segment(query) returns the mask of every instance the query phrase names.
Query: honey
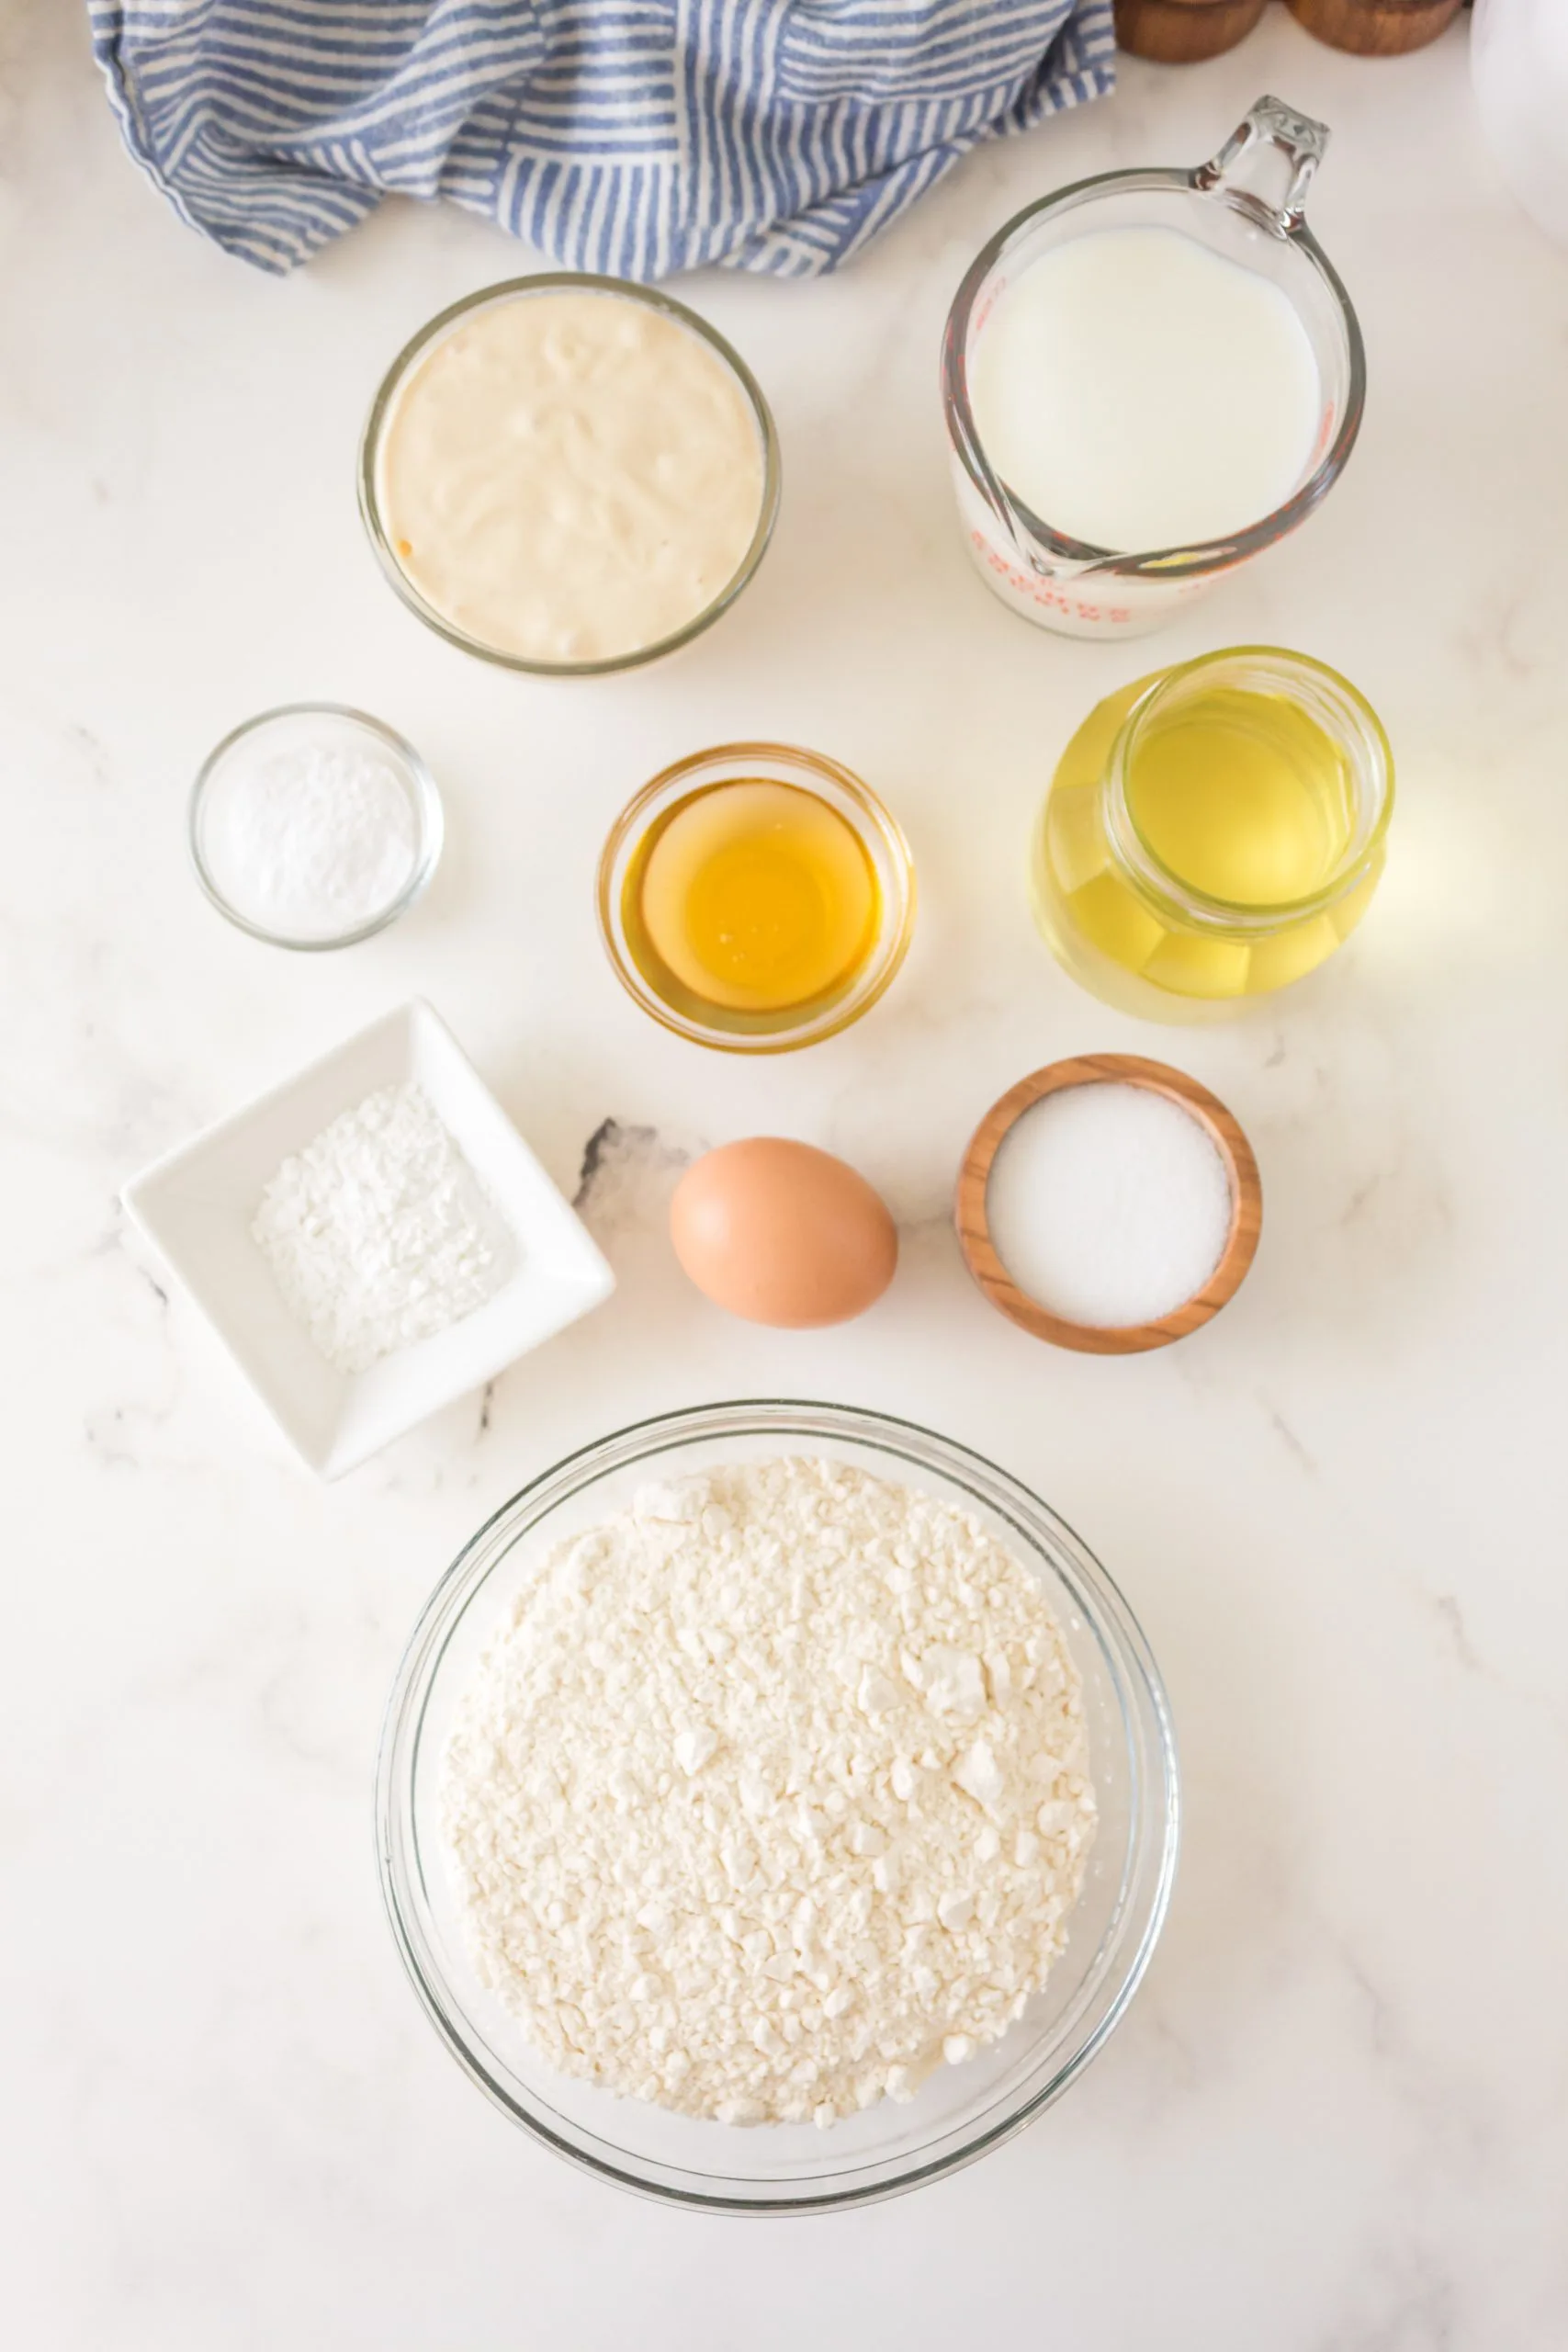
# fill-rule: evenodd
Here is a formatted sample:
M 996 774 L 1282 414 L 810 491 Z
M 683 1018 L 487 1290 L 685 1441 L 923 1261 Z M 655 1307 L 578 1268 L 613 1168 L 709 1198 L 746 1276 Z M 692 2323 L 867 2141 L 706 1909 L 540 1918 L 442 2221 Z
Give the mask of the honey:
M 723 1026 L 793 1025 L 837 1001 L 853 987 L 875 948 L 883 915 L 877 869 L 854 827 L 825 797 L 793 783 L 740 776 L 699 786 L 671 804 L 650 825 L 626 868 L 621 911 L 627 949 L 648 986 L 678 1012 Z
M 1067 747 L 1052 784 L 1036 843 L 1033 889 L 1040 925 L 1075 977 L 1122 1009 L 1166 1018 L 1195 1018 L 1297 980 L 1330 955 L 1360 920 L 1381 874 L 1393 783 L 1386 741 L 1371 708 L 1331 670 L 1274 649 L 1236 649 L 1134 684 L 1099 705 Z

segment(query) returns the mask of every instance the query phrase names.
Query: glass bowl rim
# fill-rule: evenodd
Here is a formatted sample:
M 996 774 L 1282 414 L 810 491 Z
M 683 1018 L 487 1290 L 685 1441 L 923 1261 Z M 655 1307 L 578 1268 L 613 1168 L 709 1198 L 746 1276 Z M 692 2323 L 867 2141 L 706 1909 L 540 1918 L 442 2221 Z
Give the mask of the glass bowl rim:
M 518 673 L 565 678 L 604 676 L 641 667 L 680 649 L 712 625 L 738 599 L 759 568 L 774 533 L 782 490 L 782 454 L 777 428 L 769 403 L 750 367 L 716 327 L 663 288 L 603 273 L 562 270 L 503 278 L 458 299 L 427 320 L 396 354 L 378 385 L 361 433 L 355 477 L 360 516 L 379 568 L 403 604 L 434 633 L 467 653 Z M 398 563 L 383 523 L 376 481 L 380 437 L 397 391 L 421 354 L 468 312 L 500 300 L 570 288 L 585 288 L 610 298 L 629 300 L 672 318 L 713 349 L 736 378 L 754 417 L 761 447 L 764 477 L 754 534 L 734 573 L 713 600 L 681 628 L 633 651 L 586 662 L 547 662 L 513 654 L 473 638 L 427 603 Z
M 1010 492 L 1007 494 L 1021 522 L 1049 553 L 1100 576 L 1179 581 L 1230 569 L 1289 534 L 1320 504 L 1348 462 L 1364 416 L 1367 375 L 1364 336 L 1348 292 L 1323 248 L 1303 221 L 1287 231 L 1274 231 L 1276 241 L 1300 251 L 1323 279 L 1340 313 L 1346 334 L 1348 388 L 1337 431 L 1309 477 L 1279 507 L 1241 531 L 1175 548 L 1115 551 L 1059 533 Z M 1259 227 L 1257 214 L 1235 203 L 1234 191 L 1204 186 L 1196 168 L 1147 166 L 1089 175 L 1040 198 L 1010 216 L 985 243 L 964 274 L 948 312 L 942 341 L 941 379 L 950 447 L 978 496 L 992 503 L 987 484 L 976 476 L 971 452 L 983 447 L 967 391 L 969 325 L 981 288 L 1009 246 L 1029 228 L 1054 211 L 1071 211 L 1111 195 L 1141 190 L 1190 195 L 1222 204 Z
M 439 863 L 445 841 L 445 806 L 433 773 L 417 748 L 388 723 L 355 706 L 329 701 L 298 701 L 269 707 L 231 729 L 209 752 L 197 770 L 186 804 L 186 844 L 198 883 L 206 898 L 233 927 L 270 945 L 299 953 L 332 952 L 359 944 L 389 926 L 424 896 Z M 284 719 L 316 717 L 348 720 L 378 739 L 398 761 L 410 785 L 419 827 L 418 853 L 408 881 L 384 910 L 349 930 L 318 938 L 298 938 L 274 932 L 244 916 L 226 897 L 210 871 L 202 844 L 201 823 L 206 796 L 224 759 L 244 739 Z
M 672 1034 L 710 1049 L 743 1055 L 776 1054 L 804 1049 L 852 1027 L 886 994 L 907 957 L 916 922 L 919 886 L 912 851 L 902 827 L 878 794 L 852 770 L 825 753 L 781 741 L 752 740 L 709 747 L 673 762 L 637 789 L 614 820 L 602 849 L 596 874 L 595 900 L 601 942 L 616 978 L 638 1008 Z M 660 797 L 710 768 L 750 760 L 794 766 L 829 781 L 850 799 L 859 815 L 874 831 L 899 880 L 900 899 L 886 937 L 880 936 L 860 980 L 834 1003 L 796 1029 L 747 1035 L 708 1027 L 682 1014 L 660 998 L 620 949 L 614 887 L 617 861 L 629 844 L 634 847 Z
M 1180 1844 L 1181 1798 L 1179 1761 L 1168 1695 L 1141 1625 L 1117 1584 L 1071 1526 L 1023 1482 L 975 1449 L 905 1417 L 820 1399 L 755 1397 L 715 1401 L 641 1418 L 576 1448 L 536 1475 L 489 1515 L 441 1576 L 421 1609 L 398 1665 L 383 1717 L 376 1770 L 375 1830 L 379 1883 L 394 1942 L 417 1996 L 450 2054 L 491 2103 L 540 2143 L 589 2175 L 658 2202 L 686 2210 L 761 2219 L 854 2209 L 890 2199 L 964 2168 L 1021 2132 L 1073 2084 L 1122 2021 L 1147 1970 L 1168 1914 Z M 885 1450 L 964 1487 L 975 1472 L 1042 1517 L 1063 1544 L 1052 1565 L 1081 1602 L 1080 1578 L 1123 1647 L 1123 1665 L 1147 1705 L 1152 1757 L 1134 1794 L 1134 1818 L 1146 1817 L 1136 1934 L 1103 2013 L 1035 2091 L 1010 2112 L 934 2158 L 913 2161 L 891 2177 L 759 2199 L 676 2186 L 637 2169 L 637 2158 L 609 2163 L 550 2128 L 498 2080 L 446 2011 L 438 1971 L 422 1962 L 423 1935 L 404 1909 L 398 1879 L 405 1844 L 417 1849 L 411 1792 L 436 1672 L 464 1613 L 507 1551 L 487 1557 L 505 1522 L 543 1491 L 565 1482 L 550 1510 L 606 1471 L 628 1468 L 673 1443 L 761 1433 L 873 1444 L 890 1439 Z M 1006 1521 L 1009 1511 L 989 1492 L 969 1487 L 975 1499 Z M 649 1441 L 620 1460 L 614 1457 L 631 1440 Z

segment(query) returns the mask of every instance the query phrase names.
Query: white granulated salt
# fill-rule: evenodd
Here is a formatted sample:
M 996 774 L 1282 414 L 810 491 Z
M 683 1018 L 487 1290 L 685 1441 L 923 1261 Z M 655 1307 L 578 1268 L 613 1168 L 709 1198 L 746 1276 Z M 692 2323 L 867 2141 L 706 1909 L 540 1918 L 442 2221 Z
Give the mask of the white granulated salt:
M 1067 1320 L 1105 1329 L 1145 1323 L 1169 1313 L 1204 1286 L 1224 1251 L 1233 1215 L 1230 1182 L 1221 1153 L 1201 1124 L 1170 1099 L 1139 1084 L 1092 1081 L 1049 1093 L 1016 1122 L 996 1154 L 987 1191 L 987 1218 L 994 1249 L 1015 1283 L 1047 1310 Z
M 1096 1822 L 1079 1676 L 1034 1579 L 978 1522 L 937 1499 L 832 1462 L 784 1459 L 722 1468 L 640 1493 L 628 1510 L 550 1552 L 490 1642 L 462 1702 L 445 1762 L 444 1825 L 476 1967 L 547 2061 L 612 2090 L 726 2122 L 833 2121 L 887 2097 L 908 2099 L 935 2064 L 965 2060 L 1018 2018 L 1063 1948 Z
M 412 878 L 419 851 L 419 823 L 411 790 L 391 752 L 355 721 L 292 714 L 252 736 L 241 735 L 207 781 L 201 813 L 201 852 L 213 886 L 238 914 L 265 932 L 300 943 L 334 939 L 371 922 L 395 902 Z
M 336 1119 L 299 1153 L 284 1161 L 265 1191 L 251 1230 L 290 1311 L 338 1372 L 356 1374 L 398 1348 L 435 1335 L 484 1304 L 509 1280 L 517 1261 L 516 1242 L 418 1084 L 383 1089 Z

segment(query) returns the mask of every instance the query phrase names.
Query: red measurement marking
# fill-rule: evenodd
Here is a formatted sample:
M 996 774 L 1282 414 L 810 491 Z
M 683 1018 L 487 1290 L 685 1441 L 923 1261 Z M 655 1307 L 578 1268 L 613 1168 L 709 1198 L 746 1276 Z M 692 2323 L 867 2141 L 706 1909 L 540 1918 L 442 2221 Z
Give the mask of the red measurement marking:
M 1087 622 L 1126 625 L 1134 618 L 1130 608 L 1122 606 L 1103 607 L 1067 596 L 1033 575 L 1018 569 L 998 551 L 976 526 L 971 526 L 971 541 L 986 565 L 1005 581 L 1018 594 L 1041 605 Z

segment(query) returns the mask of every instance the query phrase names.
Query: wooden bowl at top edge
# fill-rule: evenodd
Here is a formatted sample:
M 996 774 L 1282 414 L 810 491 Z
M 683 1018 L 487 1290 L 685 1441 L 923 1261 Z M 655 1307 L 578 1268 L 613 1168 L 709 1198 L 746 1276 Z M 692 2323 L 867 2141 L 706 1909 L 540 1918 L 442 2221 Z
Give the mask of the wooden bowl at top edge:
M 1118 45 L 1125 51 L 1156 62 L 1184 63 L 1201 62 L 1231 50 L 1250 33 L 1263 15 L 1267 0 L 1115 0 L 1114 19 Z
M 1198 1081 L 1164 1063 L 1135 1056 L 1100 1053 L 1049 1064 L 1022 1080 L 998 1101 L 978 1125 L 962 1162 L 956 1191 L 955 1221 L 960 1248 L 969 1272 L 992 1305 L 1031 1335 L 1072 1351 L 1111 1355 L 1145 1351 L 1183 1338 L 1212 1319 L 1235 1293 L 1252 1262 L 1260 1234 L 1263 1193 L 1257 1160 L 1244 1132 L 1225 1105 Z M 1097 1081 L 1141 1085 L 1179 1103 L 1203 1125 L 1222 1155 L 1231 1182 L 1232 1219 L 1224 1248 L 1213 1272 L 1202 1288 L 1169 1313 L 1147 1323 L 1116 1327 L 1086 1325 L 1058 1317 L 1023 1292 L 1009 1275 L 991 1241 L 987 1213 L 987 1186 L 998 1149 L 1016 1121 L 1048 1094 Z
M 1436 40 L 1459 14 L 1462 0 L 1286 0 L 1291 11 L 1314 36 L 1332 46 L 1360 55 L 1388 56 L 1408 53 Z

